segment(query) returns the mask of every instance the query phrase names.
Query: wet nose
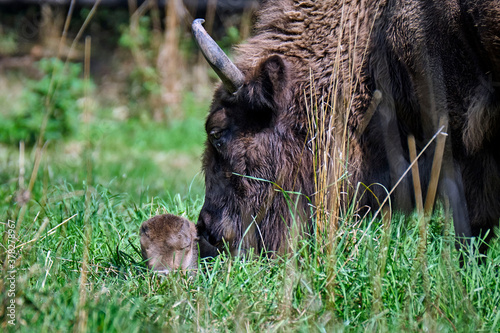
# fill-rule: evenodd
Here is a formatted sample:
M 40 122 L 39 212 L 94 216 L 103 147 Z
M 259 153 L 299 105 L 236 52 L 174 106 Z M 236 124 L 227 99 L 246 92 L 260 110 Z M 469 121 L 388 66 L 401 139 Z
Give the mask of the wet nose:
M 199 248 L 200 254 L 199 252 L 201 258 L 212 257 L 216 257 L 219 253 L 219 249 L 215 246 L 217 243 L 216 238 L 212 236 L 207 227 L 207 222 L 208 214 L 202 211 L 200 214 L 196 227 L 197 227 L 198 241 Z
M 199 216 L 197 224 L 197 230 L 198 236 L 204 238 L 212 245 L 216 246 L 217 243 L 221 241 L 221 237 L 213 234 L 212 225 L 212 216 L 206 209 L 202 209 Z

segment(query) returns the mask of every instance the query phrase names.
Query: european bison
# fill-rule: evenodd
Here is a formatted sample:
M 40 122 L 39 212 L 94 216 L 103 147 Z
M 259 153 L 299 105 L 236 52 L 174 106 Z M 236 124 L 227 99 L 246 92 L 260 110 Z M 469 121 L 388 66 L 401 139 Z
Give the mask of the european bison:
M 448 134 L 438 192 L 450 202 L 457 236 L 478 236 L 498 225 L 500 214 L 500 3 L 496 0 L 342 0 L 276 0 L 265 2 L 258 16 L 254 36 L 237 48 L 235 65 L 230 62 L 202 28 L 200 19 L 193 22 L 193 32 L 205 56 L 224 83 L 216 90 L 206 123 L 207 140 L 203 159 L 206 187 L 206 198 L 197 223 L 198 237 L 220 248 L 225 241 L 232 250 L 254 248 L 258 251 L 280 251 L 286 248 L 286 236 L 293 221 L 302 220 L 311 228 L 310 208 L 315 194 L 314 174 L 318 171 L 313 160 L 318 151 L 314 146 L 307 110 L 328 109 L 331 117 L 345 117 L 347 125 L 349 184 L 342 190 L 349 195 L 342 200 L 358 200 L 360 205 L 378 209 L 387 192 L 383 188 L 391 190 L 410 164 L 407 137 L 415 136 L 417 150 L 421 151 L 439 129 L 439 119 L 445 119 Z M 412 179 L 406 175 L 391 196 L 392 207 L 405 212 L 415 207 Z M 420 179 L 424 193 L 428 187 L 435 143 L 419 159 Z M 371 186 L 372 192 L 359 197 L 353 189 L 360 184 Z M 299 192 L 305 195 L 293 196 L 286 194 Z

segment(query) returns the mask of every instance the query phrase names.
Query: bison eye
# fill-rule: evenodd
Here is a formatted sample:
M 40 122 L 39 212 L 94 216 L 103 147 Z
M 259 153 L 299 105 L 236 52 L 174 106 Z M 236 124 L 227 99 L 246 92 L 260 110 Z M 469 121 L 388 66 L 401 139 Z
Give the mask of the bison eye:
M 226 131 L 225 129 L 215 128 L 209 132 L 209 140 L 219 153 L 220 153 L 225 141 L 224 136 L 225 138 Z
M 216 140 L 220 139 L 220 138 L 222 135 L 222 130 L 214 130 L 210 132 L 211 137 Z
M 223 137 L 226 131 L 225 129 L 215 128 L 211 130 L 209 134 L 210 139 L 212 142 L 221 139 L 221 137 Z

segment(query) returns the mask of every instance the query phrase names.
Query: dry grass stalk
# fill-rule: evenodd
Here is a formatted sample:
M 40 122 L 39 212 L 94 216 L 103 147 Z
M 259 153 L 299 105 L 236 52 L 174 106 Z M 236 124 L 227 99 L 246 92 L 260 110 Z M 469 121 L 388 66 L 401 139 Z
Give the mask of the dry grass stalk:
M 424 297 L 425 312 L 428 316 L 430 314 L 431 306 L 430 280 L 429 276 L 426 251 L 427 247 L 427 237 L 428 217 L 430 217 L 426 215 L 420 214 L 418 215 L 419 233 L 419 241 L 417 251 L 417 263 L 422 275 L 422 280 L 425 298 Z
M 42 22 L 40 26 L 40 33 L 39 33 L 43 50 L 40 56 L 50 56 L 53 50 L 57 50 L 57 47 L 61 38 L 61 31 L 63 30 L 64 18 L 61 7 L 57 6 L 53 7 L 47 3 L 41 5 L 41 10 Z
M 440 128 L 444 128 L 443 133 L 437 138 L 436 147 L 431 172 L 431 176 L 426 198 L 425 202 L 424 211 L 425 215 L 430 215 L 433 209 L 440 175 L 444 152 L 445 146 L 447 126 L 448 126 L 448 118 L 444 116 L 440 118 L 439 125 Z
M 416 205 L 418 214 L 419 240 L 417 251 L 417 260 L 418 268 L 422 276 L 422 283 L 425 297 L 424 300 L 425 309 L 424 320 L 424 325 L 428 326 L 432 321 L 431 317 L 433 316 L 430 286 L 430 278 L 428 270 L 426 250 L 427 248 L 427 230 L 433 208 L 437 190 L 445 145 L 446 135 L 443 131 L 446 131 L 447 125 L 447 117 L 441 117 L 439 124 L 439 129 L 433 139 L 437 136 L 436 145 L 431 173 L 430 181 L 424 206 L 422 200 L 422 194 L 418 164 L 418 159 L 421 154 L 417 156 L 415 139 L 411 134 L 408 138 L 408 144 L 412 171 Z M 450 217 L 447 211 L 445 221 Z M 426 149 L 433 140 L 423 149 Z
M 89 261 L 89 246 L 92 234 L 91 225 L 89 222 L 91 201 L 91 191 L 90 186 L 92 179 L 92 169 L 90 135 L 90 130 L 87 130 L 88 142 L 86 146 L 85 156 L 87 167 L 87 186 L 85 196 L 84 232 L 84 243 L 83 256 L 80 274 L 79 296 L 79 300 L 75 315 L 77 319 L 76 325 L 74 327 L 74 332 L 87 332 L 87 324 L 88 314 L 85 309 L 85 305 L 87 301 L 87 292 L 86 288 L 87 280 L 87 275 L 90 270 Z M 85 40 L 85 58 L 84 75 L 86 84 L 85 85 L 85 95 L 87 101 L 89 96 L 91 42 L 91 38 L 87 37 Z M 89 112 L 87 103 L 85 103 L 84 114 Z
M 205 18 L 206 24 L 205 23 L 206 30 L 210 36 L 211 35 L 212 35 L 215 22 L 216 11 L 217 5 L 218 0 L 208 0 L 207 5 Z
M 75 214 L 70 217 L 66 219 L 48 231 L 47 232 L 44 236 L 40 238 L 41 235 L 50 221 L 49 219 L 44 219 L 44 221 L 41 226 L 38 230 L 34 238 L 22 244 L 16 246 L 15 249 L 22 248 L 27 245 L 26 252 L 29 252 L 31 249 L 32 244 L 33 244 L 40 240 L 40 241 L 55 233 L 57 229 L 65 224 L 69 221 L 76 217 L 79 214 Z
M 21 204 L 18 214 L 16 224 L 16 235 L 18 235 L 27 209 L 27 204 L 31 195 L 38 172 L 44 149 L 44 135 L 51 110 L 49 107 L 51 103 L 51 99 L 55 82 L 54 77 L 56 75 L 52 75 L 48 93 L 45 101 L 46 111 L 41 125 L 40 132 L 35 148 L 35 160 L 28 188 L 23 193 L 23 198 L 27 198 Z M 73 12 L 75 0 L 72 0 L 69 8 L 68 13 L 59 44 L 57 57 L 59 57 L 65 44 L 65 40 Z M 24 168 L 20 171 L 24 172 Z
M 313 160 L 315 173 L 315 200 L 317 228 L 318 235 L 327 235 L 328 239 L 333 241 L 326 247 L 329 254 L 333 252 L 339 219 L 344 201 L 341 201 L 341 190 L 345 189 L 342 178 L 346 170 L 345 166 L 347 161 L 348 141 L 347 120 L 358 83 L 351 78 L 357 77 L 354 66 L 356 55 L 356 27 L 347 30 L 353 34 L 349 61 L 352 61 L 348 78 L 338 76 L 340 64 L 339 58 L 335 59 L 334 70 L 336 77 L 332 79 L 331 92 L 329 96 L 318 98 L 311 79 L 310 101 L 308 101 L 309 129 L 311 136 L 311 143 L 314 156 Z M 384 225 L 378 258 L 378 267 L 373 272 L 374 276 L 373 294 L 374 298 L 373 311 L 375 317 L 380 319 L 375 323 L 379 329 L 384 328 L 386 324 L 383 316 L 384 312 L 382 298 L 382 279 L 385 274 L 387 251 L 390 234 L 390 207 L 386 204 L 392 194 L 410 170 L 413 170 L 417 208 L 420 213 L 420 236 L 418 254 L 419 269 L 422 275 L 425 292 L 427 312 L 430 316 L 430 289 L 426 258 L 427 230 L 427 224 L 423 212 L 428 212 L 433 206 L 444 146 L 444 135 L 440 135 L 445 127 L 445 123 L 441 120 L 440 129 L 417 156 L 416 147 L 414 138 L 409 137 L 409 144 L 412 163 L 395 184 L 374 215 L 370 223 L 370 226 L 381 211 Z M 417 161 L 422 154 L 437 137 L 438 141 L 430 183 L 435 182 L 435 186 L 430 186 L 424 211 Z M 365 119 L 361 122 L 356 134 L 361 135 L 366 128 L 382 97 L 379 92 L 374 94 L 371 104 L 365 114 Z M 365 232 L 357 242 L 361 242 L 365 235 Z M 343 101 L 338 97 L 343 95 Z
M 169 107 L 171 117 L 178 118 L 182 115 L 180 107 L 182 87 L 182 79 L 181 75 L 184 71 L 185 66 L 182 58 L 179 52 L 179 35 L 181 23 L 181 19 L 179 15 L 182 11 L 180 9 L 183 5 L 182 0 L 171 0 L 165 8 L 166 26 L 163 42 L 160 47 L 157 62 L 157 66 L 160 78 L 162 90 L 161 97 L 162 104 Z
M 405 171 L 400 177 L 391 190 L 382 202 L 379 209 L 376 211 L 370 222 L 370 226 L 371 225 L 381 212 L 383 206 L 389 201 L 390 197 L 401 182 L 406 176 L 413 166 L 424 153 L 428 148 L 436 139 L 439 135 L 443 134 L 444 126 L 441 126 L 438 130 L 418 155 L 415 160 L 411 163 Z
M 151 31 L 152 35 L 151 44 L 148 48 L 156 52 L 154 58 L 153 62 L 156 62 L 161 39 L 160 35 L 159 18 L 158 9 L 156 0 L 147 0 L 140 5 L 133 13 L 130 18 L 130 36 L 132 40 L 130 44 L 130 49 L 133 58 L 141 77 L 141 79 L 148 83 L 159 84 L 158 74 L 150 68 L 155 68 L 156 64 L 152 62 L 142 44 L 142 37 L 140 31 L 140 20 L 149 10 L 151 13 L 153 29 Z M 150 109 L 151 107 L 152 117 L 156 120 L 160 120 L 164 119 L 164 114 L 160 96 L 151 92 L 148 96 Z M 130 0 L 129 5 L 129 11 L 136 7 L 136 3 Z
M 363 22 L 359 21 L 352 22 L 349 18 L 342 15 L 340 25 L 345 27 L 337 37 L 338 43 L 336 51 L 328 96 L 323 96 L 318 100 L 318 92 L 314 91 L 314 79 L 311 74 L 311 84 L 310 99 L 308 103 L 308 110 L 309 129 L 314 156 L 313 160 L 315 173 L 314 178 L 316 192 L 315 193 L 316 220 L 318 233 L 326 232 L 330 240 L 334 240 L 338 226 L 341 210 L 347 211 L 349 203 L 342 192 L 347 190 L 346 180 L 349 143 L 348 121 L 356 93 L 359 84 L 358 80 L 362 66 L 357 65 L 363 62 L 367 51 L 368 43 L 361 44 L 359 34 Z M 365 115 L 357 134 L 361 134 L 368 124 L 382 97 L 380 91 L 375 91 L 372 102 Z M 348 47 L 348 59 L 343 59 L 343 53 L 346 46 Z M 350 41 L 345 45 L 341 45 L 346 37 Z M 371 31 L 374 22 L 367 28 Z M 345 70 L 347 65 L 347 74 Z
M 358 45 L 359 22 L 353 23 L 342 15 L 341 26 L 345 26 L 338 40 L 328 94 L 321 96 L 325 92 L 315 90 L 313 73 L 311 73 L 309 97 L 309 101 L 306 101 L 310 139 L 309 143 L 313 153 L 313 164 L 315 191 L 314 200 L 316 224 L 316 238 L 328 255 L 328 282 L 327 286 L 330 296 L 329 300 L 330 306 L 335 307 L 335 280 L 337 272 L 333 268 L 337 266 L 336 248 L 338 236 L 340 219 L 347 211 L 350 204 L 344 191 L 347 191 L 348 185 L 346 180 L 349 143 L 348 121 L 354 100 L 356 90 L 359 84 L 357 80 L 361 66 L 357 67 L 357 59 L 363 59 L 366 53 L 366 45 Z M 348 59 L 343 59 L 343 53 L 346 45 L 341 45 L 344 38 L 343 34 L 348 34 L 344 37 L 349 39 Z M 375 98 L 371 108 L 373 113 L 381 99 Z M 356 221 L 347 220 L 345 226 L 349 229 Z M 368 123 L 371 116 L 366 118 L 366 124 Z
M 165 7 L 165 19 L 166 25 L 164 35 L 161 37 L 161 24 L 158 9 L 158 0 L 148 0 L 137 8 L 136 1 L 129 0 L 129 9 L 132 13 L 130 20 L 130 32 L 133 42 L 130 46 L 131 53 L 144 80 L 157 84 L 161 92 L 150 92 L 148 97 L 153 119 L 157 121 L 164 120 L 166 116 L 177 118 L 182 116 L 180 106 L 183 83 L 183 78 L 180 74 L 184 72 L 185 65 L 179 51 L 180 38 L 179 34 L 186 18 L 187 12 L 182 0 L 173 0 L 168 2 Z M 150 10 L 152 23 L 152 44 L 149 48 L 155 51 L 153 58 L 148 57 L 140 42 L 140 18 L 145 15 Z M 169 107 L 169 115 L 165 113 L 165 107 Z M 157 69 L 153 72 L 151 68 Z
M 419 171 L 417 159 L 417 155 L 415 138 L 412 134 L 408 138 L 408 143 L 410 156 L 410 160 L 413 166 L 412 167 L 413 184 L 414 188 L 416 208 L 419 215 L 423 214 L 423 202 Z
M 343 126 L 336 126 L 336 109 L 330 106 L 328 102 L 322 99 L 321 101 L 311 102 L 312 107 L 308 107 L 310 133 L 312 133 L 312 142 L 314 155 L 313 159 L 314 169 L 315 170 L 314 179 L 316 191 L 315 195 L 316 219 L 318 236 L 324 234 L 331 236 L 335 235 L 338 223 L 340 203 L 341 180 L 344 173 L 344 158 L 346 150 L 338 146 L 342 141 L 342 133 L 339 133 L 338 128 L 343 128 Z
M 150 0 L 143 3 L 132 15 L 130 18 L 130 33 L 132 38 L 136 41 L 140 39 L 139 30 L 140 22 L 140 18 L 144 16 L 153 6 L 154 2 Z M 131 51 L 135 62 L 140 69 L 144 69 L 148 68 L 149 64 L 146 56 L 144 50 L 141 49 L 139 43 L 131 43 Z
M 133 15 L 133 14 L 137 9 L 137 0 L 127 0 L 128 4 L 129 14 L 132 15 Z
M 19 144 L 19 169 L 18 184 L 19 188 L 16 200 L 19 203 L 25 203 L 30 200 L 29 199 L 29 193 L 27 193 L 25 186 L 25 146 L 24 141 L 20 141 Z

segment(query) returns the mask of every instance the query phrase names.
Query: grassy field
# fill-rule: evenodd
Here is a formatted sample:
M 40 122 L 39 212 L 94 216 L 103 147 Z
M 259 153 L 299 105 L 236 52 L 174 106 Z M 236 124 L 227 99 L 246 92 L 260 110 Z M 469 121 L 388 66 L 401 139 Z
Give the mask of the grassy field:
M 379 225 L 361 221 L 352 226 L 347 220 L 334 240 L 321 240 L 315 243 L 305 240 L 296 242 L 296 251 L 290 256 L 270 260 L 261 258 L 247 259 L 222 256 L 211 262 L 201 262 L 198 274 L 188 275 L 176 273 L 163 278 L 147 271 L 141 261 L 138 237 L 138 229 L 141 222 L 150 216 L 168 211 L 195 220 L 202 203 L 201 188 L 177 193 L 168 189 L 153 197 L 146 185 L 140 196 L 119 190 L 119 184 L 107 183 L 88 187 L 81 181 L 57 180 L 45 175 L 39 185 L 46 184 L 46 192 L 38 190 L 30 201 L 19 234 L 14 255 L 18 261 L 13 275 L 4 260 L 2 303 L 3 328 L 7 331 L 42 332 L 67 331 L 76 327 L 87 332 L 200 331 L 391 331 L 498 331 L 500 327 L 500 291 L 498 280 L 500 261 L 500 244 L 496 241 L 482 265 L 478 265 L 473 253 L 464 268 L 459 267 L 451 236 L 442 236 L 442 216 L 437 214 L 430 227 L 426 258 L 428 267 L 427 284 L 423 280 L 422 269 L 416 263 L 418 244 L 418 229 L 415 218 L 400 216 L 393 218 L 388 235 Z M 2 185 L 2 221 L 7 222 L 5 216 L 14 219 L 17 208 L 10 197 L 15 191 L 15 185 Z M 8 324 L 8 306 L 11 299 L 15 300 L 15 328 Z M 3 247 L 7 249 L 9 223 L 2 223 Z M 330 254 L 320 245 L 335 241 L 335 250 Z M 11 275 L 15 277 L 14 297 L 9 297 Z M 143 180 L 139 177 L 130 181 L 142 184 Z
M 184 92 L 181 101 L 182 117 L 165 121 L 154 121 L 149 117 L 119 115 L 123 105 L 97 101 L 94 107 L 77 108 L 72 94 L 60 95 L 51 100 L 76 113 L 77 127 L 71 135 L 48 141 L 40 147 L 0 142 L 0 262 L 3 267 L 0 280 L 1 330 L 7 332 L 146 332 L 166 331 L 251 332 L 423 331 L 428 332 L 500 332 L 500 242 L 495 238 L 486 257 L 481 258 L 472 250 L 455 251 L 452 227 L 440 206 L 428 225 L 426 245 L 419 238 L 419 217 L 396 215 L 384 226 L 379 220 L 350 215 L 340 217 L 340 225 L 334 236 L 303 237 L 291 240 L 294 250 L 286 256 L 271 259 L 254 256 L 232 258 L 224 254 L 211 261 L 200 261 L 197 274 L 173 273 L 165 277 L 146 270 L 140 254 L 139 227 L 143 221 L 154 215 L 167 212 L 196 220 L 203 203 L 204 187 L 200 167 L 204 138 L 204 118 L 210 102 L 210 96 Z M 37 98 L 38 85 L 21 76 L 11 74 L 0 77 L 0 116 L 14 114 Z M 80 73 L 69 82 L 68 92 L 74 88 Z M 136 106 L 146 114 L 148 106 L 136 102 Z M 25 96 L 25 86 L 35 87 Z M 100 92 L 95 90 L 89 96 L 98 96 Z M 31 189 L 29 198 L 24 192 Z M 460 265 L 460 254 L 465 264 Z
M 22 157 L 18 146 L 0 145 L 0 231 L 2 235 L 2 330 L 10 332 L 102 331 L 111 332 L 175 331 L 453 331 L 463 332 L 480 331 L 494 332 L 500 330 L 500 288 L 498 283 L 500 264 L 500 243 L 496 239 L 483 263 L 477 265 L 477 254 L 464 252 L 466 264 L 461 269 L 452 236 L 447 231 L 442 209 L 438 211 L 430 223 L 425 257 L 428 269 L 423 269 L 418 262 L 419 234 L 417 216 L 394 216 L 389 228 L 382 228 L 378 221 L 345 217 L 335 239 L 294 239 L 295 251 L 288 256 L 273 259 L 220 257 L 213 261 L 201 262 L 198 274 L 175 273 L 163 278 L 147 271 L 140 257 L 138 230 L 141 222 L 153 215 L 166 212 L 184 216 L 195 221 L 203 202 L 203 182 L 199 172 L 203 139 L 203 118 L 209 101 L 197 102 L 193 95 L 185 94 L 186 118 L 168 124 L 132 119 L 117 121 L 110 110 L 96 109 L 90 122 L 80 122 L 79 133 L 69 140 L 50 142 L 44 150 L 30 201 L 19 198 L 19 188 L 27 188 L 34 163 L 36 151 L 27 147 Z M 15 250 L 9 252 L 10 235 L 16 228 Z

